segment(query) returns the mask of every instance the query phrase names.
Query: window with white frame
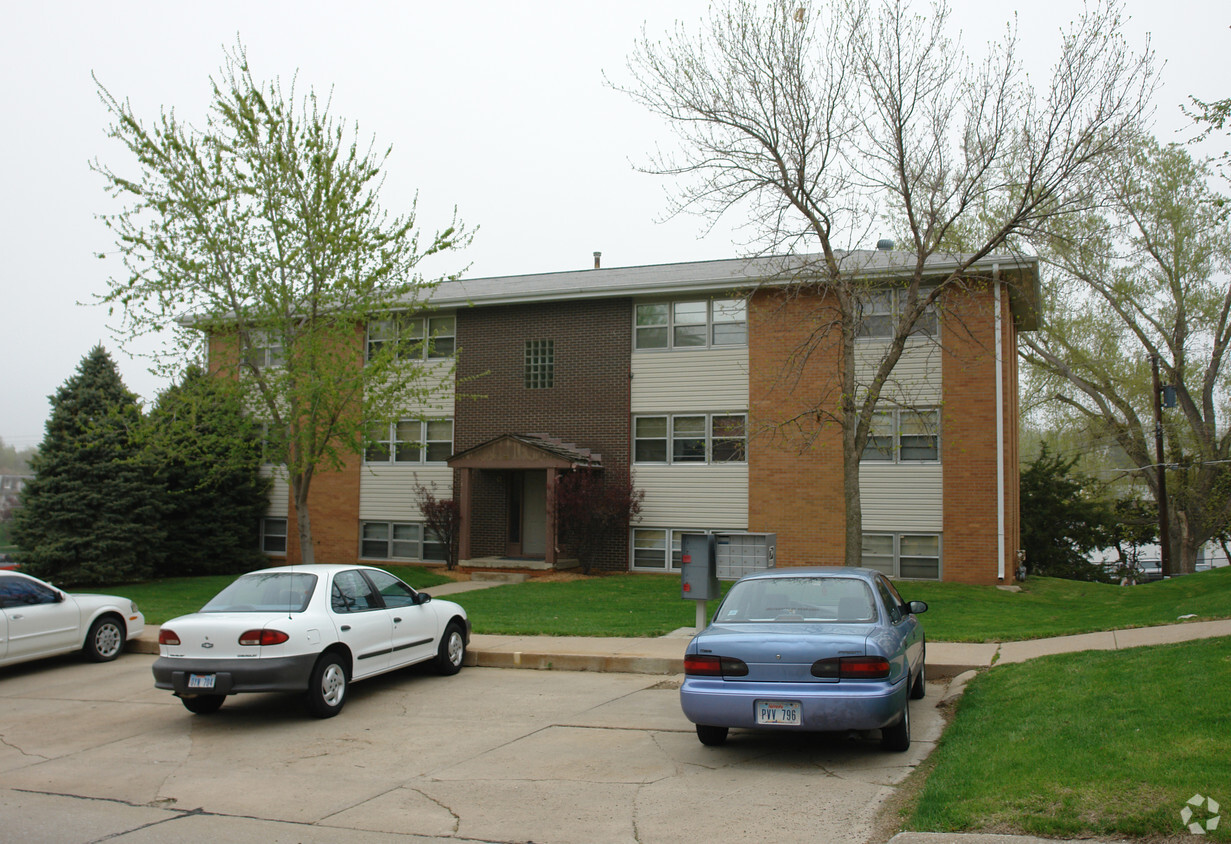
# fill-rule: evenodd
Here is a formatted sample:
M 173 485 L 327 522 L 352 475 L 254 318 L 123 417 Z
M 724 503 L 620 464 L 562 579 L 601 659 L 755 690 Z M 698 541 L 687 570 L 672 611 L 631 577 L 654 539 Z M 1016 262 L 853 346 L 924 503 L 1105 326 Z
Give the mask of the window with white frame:
M 445 546 L 437 538 L 434 533 L 421 524 L 404 522 L 362 521 L 361 526 L 361 541 L 360 556 L 365 559 L 388 560 L 443 561 L 445 557 Z
M 371 321 L 367 327 L 367 356 L 369 360 L 389 344 L 396 348 L 397 357 L 403 359 L 437 359 L 452 357 L 456 348 L 456 321 L 454 315 L 426 316 L 399 315 L 388 319 Z
M 453 419 L 432 419 L 424 420 L 413 419 L 399 421 L 389 424 L 369 425 L 364 455 L 365 463 L 394 463 L 398 464 L 443 463 L 452 455 Z
M 747 345 L 746 303 L 744 299 L 706 299 L 639 303 L 635 307 L 634 345 L 636 349 L 706 348 Z
M 859 298 L 858 337 L 873 339 L 889 339 L 893 337 L 896 325 L 907 306 L 908 291 L 897 288 L 884 288 L 865 292 Z M 937 307 L 932 303 L 920 315 L 912 330 L 911 335 L 935 336 L 938 330 Z M 930 288 L 918 290 L 918 297 L 921 301 L 932 292 Z
M 861 564 L 893 577 L 936 580 L 940 579 L 940 536 L 936 534 L 892 533 L 864 533 L 862 539 Z
M 262 520 L 261 539 L 261 545 L 262 551 L 268 554 L 284 554 L 287 549 L 287 532 L 288 520 L 284 518 L 266 518 Z
M 737 533 L 741 532 L 718 528 L 714 529 L 678 528 L 633 528 L 632 533 L 632 568 L 637 570 L 678 571 L 682 564 L 682 543 L 681 536 L 686 533 Z
M 634 418 L 634 463 L 700 464 L 741 463 L 746 461 L 746 414 L 672 414 L 668 415 L 638 416 Z
M 283 347 L 280 339 L 274 331 L 249 330 L 250 347 L 244 357 L 245 362 L 254 368 L 260 369 L 264 368 L 281 367 L 284 362 Z
M 923 463 L 940 461 L 939 438 L 940 414 L 937 409 L 902 409 L 873 412 L 868 438 L 861 460 L 872 462 Z

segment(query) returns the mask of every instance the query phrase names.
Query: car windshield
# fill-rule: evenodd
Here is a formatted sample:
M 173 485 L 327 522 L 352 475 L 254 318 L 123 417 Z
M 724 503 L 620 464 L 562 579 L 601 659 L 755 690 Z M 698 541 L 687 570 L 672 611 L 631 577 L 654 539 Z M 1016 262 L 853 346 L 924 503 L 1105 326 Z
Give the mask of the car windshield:
M 713 619 L 719 623 L 760 622 L 813 622 L 868 623 L 875 620 L 876 614 L 872 593 L 865 581 L 847 577 L 781 577 L 744 580 L 734 585 Z
M 212 599 L 202 608 L 201 612 L 301 612 L 305 609 L 314 590 L 317 579 L 315 574 L 296 572 L 266 572 L 245 575 L 239 578 Z

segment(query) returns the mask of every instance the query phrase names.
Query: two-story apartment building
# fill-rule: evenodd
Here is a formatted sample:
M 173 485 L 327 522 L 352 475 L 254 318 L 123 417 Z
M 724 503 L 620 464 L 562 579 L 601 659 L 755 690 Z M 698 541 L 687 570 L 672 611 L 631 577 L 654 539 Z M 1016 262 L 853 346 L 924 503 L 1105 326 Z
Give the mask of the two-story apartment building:
M 539 557 L 551 564 L 559 554 L 551 498 L 559 472 L 596 470 L 628 477 L 646 494 L 639 519 L 624 536 L 613 537 L 595 563 L 602 569 L 668 573 L 679 567 L 679 536 L 684 531 L 774 532 L 780 565 L 839 564 L 843 557 L 843 495 L 840 429 L 815 411 L 835 399 L 839 346 L 816 335 L 828 307 L 825 293 L 785 279 L 783 259 L 743 259 L 460 280 L 436 288 L 428 314 L 403 314 L 366 327 L 369 345 L 404 336 L 435 338 L 421 350 L 440 378 L 440 389 L 385 429 L 341 472 L 317 475 L 310 500 L 317 560 L 414 561 L 440 559 L 440 548 L 423 524 L 414 493 L 420 484 L 462 502 L 462 561 Z M 1032 259 L 988 257 L 919 324 L 885 390 L 860 467 L 864 563 L 901 577 L 992 583 L 1012 577 L 1019 542 L 1016 332 L 1033 328 L 1039 274 Z M 901 255 L 852 252 L 878 290 L 868 298 L 856 350 L 856 370 L 866 375 L 882 356 L 898 306 Z M 268 554 L 299 557 L 284 483 L 275 485 L 262 541 Z M 942 278 L 954 265 L 938 260 L 931 269 Z

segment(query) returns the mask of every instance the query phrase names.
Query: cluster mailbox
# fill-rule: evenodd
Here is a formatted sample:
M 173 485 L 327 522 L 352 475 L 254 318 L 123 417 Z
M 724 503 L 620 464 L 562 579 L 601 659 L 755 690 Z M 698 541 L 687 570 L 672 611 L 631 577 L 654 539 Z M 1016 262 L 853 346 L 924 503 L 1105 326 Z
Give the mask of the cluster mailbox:
M 750 573 L 776 567 L 776 533 L 682 533 L 681 538 L 681 598 L 697 601 L 697 628 L 705 626 L 705 602 L 720 597 L 719 580 L 735 580 Z

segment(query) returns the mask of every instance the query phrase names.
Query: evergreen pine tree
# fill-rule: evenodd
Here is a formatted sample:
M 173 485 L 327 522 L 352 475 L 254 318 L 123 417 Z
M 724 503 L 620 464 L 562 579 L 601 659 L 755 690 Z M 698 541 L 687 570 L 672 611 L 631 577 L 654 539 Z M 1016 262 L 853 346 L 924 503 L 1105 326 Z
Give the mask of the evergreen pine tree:
M 196 365 L 188 368 L 181 382 L 161 393 L 146 422 L 146 452 L 162 469 L 166 482 L 168 509 L 164 519 L 166 538 L 160 575 L 183 576 L 242 572 L 267 564 L 259 549 L 260 521 L 268 507 L 268 479 L 261 476 L 262 447 L 260 426 L 244 413 L 239 393 L 228 379 L 211 377 Z
M 13 528 L 13 539 L 19 548 L 17 558 L 30 573 L 66 585 L 103 584 L 147 578 L 154 573 L 162 546 L 163 485 L 139 446 L 138 433 L 143 420 L 136 396 L 125 387 L 111 358 L 100 345 L 86 354 L 74 375 L 57 390 L 43 441 L 30 466 L 35 476 L 25 487 Z

